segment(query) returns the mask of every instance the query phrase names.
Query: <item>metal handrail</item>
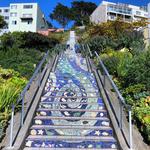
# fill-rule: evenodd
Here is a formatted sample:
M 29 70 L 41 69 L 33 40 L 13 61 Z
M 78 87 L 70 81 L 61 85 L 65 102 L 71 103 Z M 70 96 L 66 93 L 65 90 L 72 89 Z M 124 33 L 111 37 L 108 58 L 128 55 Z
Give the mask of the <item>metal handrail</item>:
M 132 138 L 133 140 L 132 129 L 132 110 L 130 105 L 127 105 L 119 90 L 118 89 L 118 88 L 112 79 L 112 78 L 109 73 L 105 66 L 100 57 L 95 50 L 95 53 L 103 70 L 105 74 L 108 78 L 108 79 L 110 82 L 112 86 L 117 94 L 120 101 L 119 100 L 121 107 L 120 114 L 120 118 L 118 122 L 119 122 L 119 127 L 122 131 L 122 127 L 123 115 L 122 117 L 123 113 L 123 107 L 127 109 L 128 110 L 129 120 L 129 146 L 131 150 L 133 147 L 133 142 Z M 105 81 L 105 78 L 104 79 Z
M 14 141 L 14 140 L 16 137 L 13 139 L 13 130 L 14 118 L 15 108 L 18 104 L 22 103 L 21 112 L 21 120 L 20 125 L 18 131 L 19 131 L 22 126 L 23 126 L 25 117 L 24 108 L 24 98 L 26 93 L 30 87 L 32 83 L 39 73 L 40 72 L 41 74 L 42 67 L 45 62 L 47 59 L 49 55 L 49 51 L 47 51 L 47 52 L 39 64 L 34 73 L 30 79 L 28 83 L 23 90 L 19 96 L 19 97 L 16 104 L 12 104 L 12 108 L 11 119 L 10 131 L 10 135 L 9 148 L 12 148 Z M 38 84 L 38 89 L 39 87 L 41 83 L 41 81 L 39 81 L 40 84 Z
M 129 105 L 127 105 L 123 97 L 118 89 L 118 88 L 112 79 L 112 78 L 109 73 L 103 62 L 100 57 L 95 50 L 95 54 L 99 61 L 99 63 L 101 66 L 104 72 L 104 73 L 107 77 L 118 96 L 120 105 L 121 105 L 120 114 L 120 118 L 118 122 L 119 122 L 119 127 L 121 131 L 122 129 L 122 125 L 123 115 L 122 117 L 123 113 L 123 107 L 127 109 L 128 110 L 129 122 L 129 145 L 130 149 L 133 149 L 133 142 L 132 127 L 132 107 Z M 88 45 L 87 46 L 90 57 L 92 57 L 93 56 L 91 51 Z M 105 89 L 105 85 L 104 86 L 104 90 Z M 105 80 L 105 77 L 104 75 L 104 79 Z M 105 81 L 104 81 L 104 85 L 105 84 Z M 115 114 L 115 111 L 114 112 Z
M 100 65 L 101 65 L 105 73 L 108 77 L 108 78 L 110 81 L 113 87 L 118 95 L 119 99 L 120 99 L 122 104 L 126 107 L 126 104 L 124 99 L 118 89 L 116 85 L 109 74 L 109 73 L 102 61 L 96 51 L 95 52 L 95 53 L 97 57 L 99 60 Z

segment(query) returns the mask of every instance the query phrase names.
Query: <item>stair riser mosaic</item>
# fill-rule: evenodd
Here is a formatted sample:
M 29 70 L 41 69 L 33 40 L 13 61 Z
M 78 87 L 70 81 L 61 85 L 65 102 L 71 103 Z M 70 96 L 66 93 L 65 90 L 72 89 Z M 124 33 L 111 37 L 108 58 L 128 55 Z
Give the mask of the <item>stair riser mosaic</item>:
M 114 135 L 105 105 L 99 93 L 99 91 L 94 75 L 88 71 L 86 61 L 80 54 L 76 54 L 74 51 L 68 50 L 59 58 L 55 72 L 50 74 L 48 79 L 42 96 L 35 116 L 32 123 L 33 125 L 29 131 L 29 137 L 26 138 L 25 145 L 26 147 L 47 148 L 76 148 L 86 149 L 96 148 L 94 149 L 108 148 L 113 149 L 117 148 L 117 142 L 113 136 Z

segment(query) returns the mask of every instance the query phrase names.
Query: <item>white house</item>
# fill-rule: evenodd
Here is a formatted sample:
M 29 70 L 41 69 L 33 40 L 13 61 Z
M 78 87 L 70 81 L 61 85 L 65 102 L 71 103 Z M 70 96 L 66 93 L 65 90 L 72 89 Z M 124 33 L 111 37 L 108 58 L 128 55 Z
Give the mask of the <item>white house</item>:
M 27 31 L 36 32 L 43 30 L 46 30 L 48 27 L 47 23 L 44 17 L 44 15 L 39 7 L 37 3 L 11 3 L 8 10 L 9 14 L 8 23 L 8 29 L 10 32 L 19 31 L 24 31 L 29 32 Z M 1 15 L 4 16 L 5 16 L 3 12 Z M 1 10 L 3 8 L 1 7 L 0 7 Z
M 128 4 L 119 3 L 115 3 L 104 1 L 102 1 L 102 2 L 91 15 L 90 18 L 91 22 L 95 23 L 99 23 L 106 22 L 109 20 L 115 20 L 119 17 L 123 19 L 123 21 L 129 22 L 138 21 L 136 20 L 146 19 L 148 18 L 148 14 L 147 7 L 141 7 Z

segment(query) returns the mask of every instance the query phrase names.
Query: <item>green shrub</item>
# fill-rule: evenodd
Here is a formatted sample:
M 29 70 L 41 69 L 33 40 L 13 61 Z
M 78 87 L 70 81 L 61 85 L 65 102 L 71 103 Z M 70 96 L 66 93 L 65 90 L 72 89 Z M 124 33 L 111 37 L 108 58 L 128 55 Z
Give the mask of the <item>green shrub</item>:
M 150 50 L 144 52 L 142 52 L 138 55 L 133 57 L 132 61 L 131 62 L 127 67 L 127 72 L 125 76 L 124 77 L 124 81 L 125 79 L 126 86 L 132 85 L 140 83 L 146 85 L 146 88 L 149 89 L 150 89 Z
M 129 95 L 133 96 L 138 93 L 140 93 L 146 90 L 145 85 L 141 84 L 135 84 L 137 85 L 130 86 L 125 89 L 123 93 L 124 96 Z
M 115 51 L 111 49 L 109 49 L 105 51 L 105 53 L 100 55 L 100 56 L 102 59 L 104 63 L 110 74 L 116 77 L 121 79 L 125 77 L 123 76 L 126 76 L 127 72 L 127 67 L 129 64 L 132 58 L 132 55 L 127 51 Z
M 53 38 L 49 38 L 40 34 L 31 32 L 14 32 L 12 33 L 7 33 L 0 37 L 1 43 L 1 50 L 5 50 L 5 51 L 13 47 L 16 48 L 25 48 L 34 49 L 32 48 L 39 50 L 43 52 L 43 51 L 45 52 L 49 49 L 50 49 L 55 46 L 55 45 L 59 43 L 59 41 L 57 39 Z
M 0 65 L 4 68 L 9 69 L 9 68 L 19 72 L 22 76 L 27 77 L 29 79 L 32 75 L 35 69 L 35 65 L 39 63 L 43 57 L 44 55 L 44 53 L 41 53 L 41 52 L 34 49 L 21 49 L 15 48 L 17 49 L 11 48 L 13 49 L 9 49 L 7 52 L 1 51 L 0 52 Z
M 16 102 L 20 93 L 25 85 L 26 85 L 27 81 L 28 80 L 22 77 L 21 77 L 19 73 L 11 69 L 4 69 L 0 67 L 0 140 L 4 133 L 3 133 L 6 126 L 7 126 L 11 111 L 11 106 L 12 104 L 16 104 Z
M 65 31 L 65 32 L 51 33 L 49 34 L 49 38 L 52 39 L 56 39 L 56 40 L 60 42 L 58 43 L 61 43 L 66 42 L 69 38 L 69 34 L 70 32 L 69 31 Z
M 136 100 L 140 100 L 139 99 L 149 95 L 149 94 L 150 93 L 146 92 L 146 88 L 145 85 L 141 84 L 135 84 L 137 85 L 130 86 L 122 90 L 122 94 L 124 98 L 125 97 L 126 102 L 132 106 L 134 105 L 135 102 L 136 104 Z
M 150 143 L 150 95 L 149 97 L 143 98 L 142 98 L 138 101 L 139 102 L 135 104 L 133 108 L 134 115 L 136 119 L 136 122 L 139 127 L 140 130 L 144 136 L 145 140 L 149 145 Z
M 115 44 L 115 42 L 110 38 L 106 36 L 96 36 L 94 37 L 93 37 L 86 41 L 86 42 L 89 46 L 92 52 L 94 53 L 95 51 L 99 53 L 103 53 L 107 47 L 113 48 L 116 47 Z

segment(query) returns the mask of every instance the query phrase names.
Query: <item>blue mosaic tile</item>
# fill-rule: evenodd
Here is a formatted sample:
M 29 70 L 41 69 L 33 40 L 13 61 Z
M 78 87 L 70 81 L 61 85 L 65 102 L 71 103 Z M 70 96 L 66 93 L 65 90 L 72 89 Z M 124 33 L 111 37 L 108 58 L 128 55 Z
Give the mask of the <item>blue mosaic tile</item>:
M 113 136 L 113 131 L 111 127 L 111 123 L 108 116 L 103 100 L 100 95 L 96 80 L 92 73 L 88 72 L 85 60 L 86 59 L 71 53 L 70 54 L 64 53 L 59 60 L 55 72 L 50 74 L 41 98 L 35 117 L 33 120 L 32 127 L 29 131 L 29 135 L 35 138 L 27 138 L 25 142 L 25 147 L 48 148 L 82 148 L 86 149 L 95 148 L 108 148 L 113 149 L 117 148 L 117 143 L 114 138 L 110 139 L 108 138 Z M 65 138 L 61 140 L 57 139 L 53 140 L 52 137 L 54 136 L 74 136 L 81 137 L 79 136 L 92 137 L 106 137 L 106 140 L 102 140 L 98 141 L 90 140 L 82 139 L 84 140 L 66 140 Z M 95 127 L 97 128 L 80 129 L 76 128 L 79 126 L 88 127 Z M 67 129 L 61 128 L 61 129 L 54 126 L 69 126 L 72 127 Z M 44 136 L 51 136 L 51 140 L 44 139 Z M 38 136 L 43 136 L 43 139 L 38 139 Z M 55 127 L 53 128 L 44 128 L 44 126 L 51 127 Z M 86 120 L 82 118 L 94 118 Z M 98 111 L 92 111 L 96 109 Z M 75 119 L 76 116 L 79 119 Z M 54 117 L 59 117 L 58 119 Z

